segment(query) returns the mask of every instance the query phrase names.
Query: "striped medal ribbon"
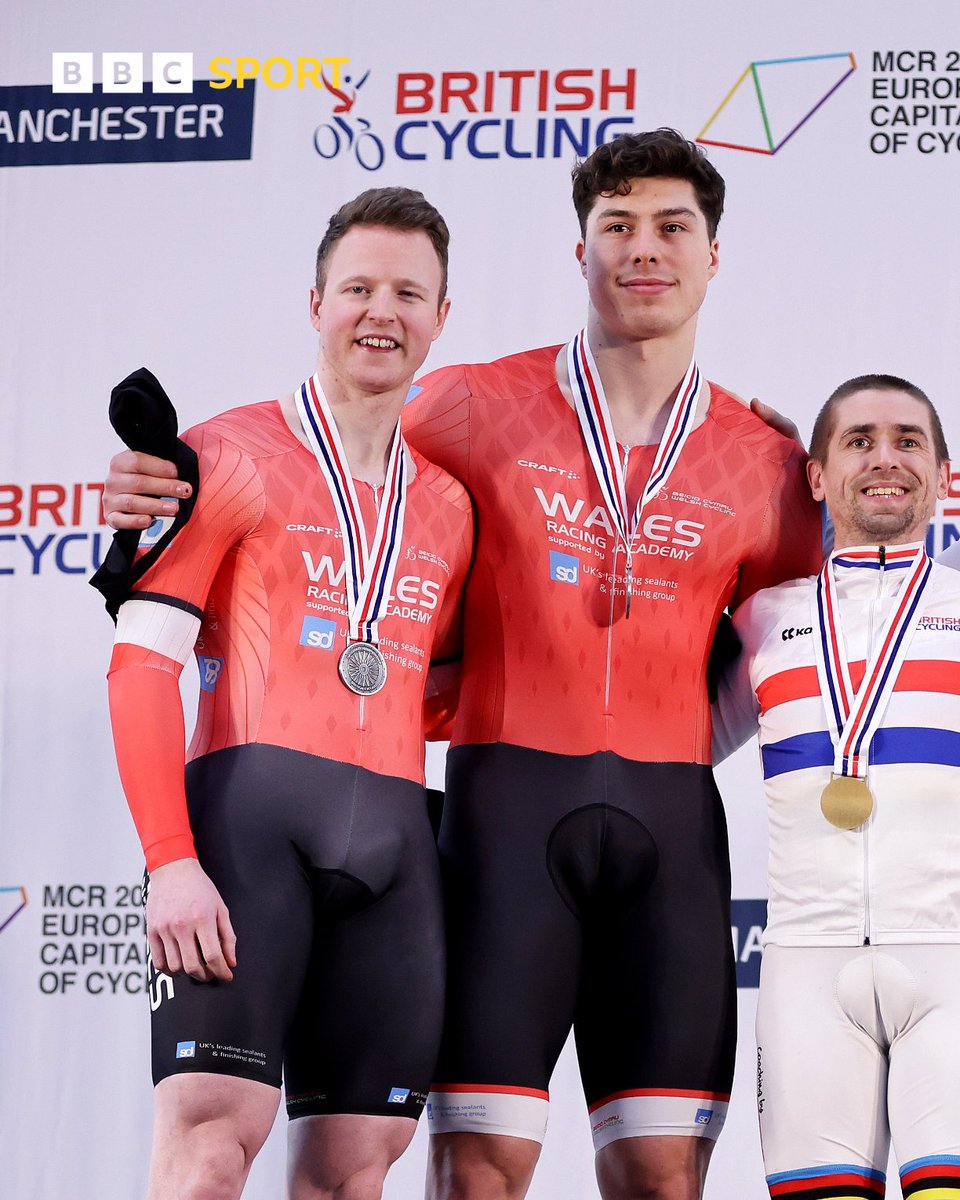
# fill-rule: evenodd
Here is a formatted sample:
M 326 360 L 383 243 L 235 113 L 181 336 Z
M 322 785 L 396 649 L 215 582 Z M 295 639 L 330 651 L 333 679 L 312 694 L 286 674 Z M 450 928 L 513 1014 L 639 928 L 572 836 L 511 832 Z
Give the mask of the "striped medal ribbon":
M 357 695 L 370 695 L 380 690 L 386 681 L 387 665 L 378 645 L 378 624 L 385 615 L 400 554 L 406 501 L 407 468 L 404 442 L 398 422 L 393 436 L 373 543 L 368 541 L 359 500 L 337 427 L 317 374 L 302 384 L 294 397 L 303 430 L 317 460 L 336 509 L 343 543 L 348 624 L 348 643 L 337 665 L 343 683 Z
M 566 351 L 569 380 L 581 429 L 607 509 L 625 549 L 627 586 L 625 615 L 629 618 L 633 579 L 633 549 L 644 509 L 663 487 L 677 463 L 687 438 L 693 427 L 698 403 L 705 385 L 695 361 L 691 361 L 681 385 L 656 452 L 651 473 L 631 519 L 628 513 L 626 477 L 599 371 L 589 345 L 587 332 L 584 328 L 567 344 Z
M 922 543 L 918 549 L 865 551 L 837 552 L 825 563 L 816 588 L 817 629 L 816 652 L 819 681 L 835 753 L 833 776 L 821 795 L 821 809 L 826 819 L 840 829 L 858 829 L 868 820 L 875 803 L 867 782 L 870 746 L 880 724 L 921 613 L 921 597 L 932 572 L 932 564 Z M 854 692 L 849 672 L 834 571 L 834 560 L 882 569 L 909 561 L 909 569 L 894 608 L 876 638 L 876 648 L 868 661 L 860 688 Z

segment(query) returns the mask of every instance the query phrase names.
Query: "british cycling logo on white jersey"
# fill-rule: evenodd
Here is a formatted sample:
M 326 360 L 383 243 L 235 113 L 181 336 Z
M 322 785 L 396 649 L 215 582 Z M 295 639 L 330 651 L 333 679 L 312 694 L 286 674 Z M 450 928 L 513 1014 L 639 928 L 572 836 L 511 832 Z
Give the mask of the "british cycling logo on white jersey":
M 960 617 L 950 616 L 924 615 L 919 618 L 918 628 L 925 631 L 948 632 L 960 632 Z

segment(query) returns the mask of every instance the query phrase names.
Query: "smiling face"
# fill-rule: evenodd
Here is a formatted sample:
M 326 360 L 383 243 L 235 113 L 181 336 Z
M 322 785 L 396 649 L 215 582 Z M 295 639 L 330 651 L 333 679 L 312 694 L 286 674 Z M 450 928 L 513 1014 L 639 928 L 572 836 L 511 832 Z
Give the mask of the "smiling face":
M 424 231 L 355 224 L 335 244 L 326 263 L 323 293 L 311 288 L 310 305 L 311 322 L 320 335 L 320 371 L 325 390 L 336 387 L 346 395 L 377 395 L 406 389 L 442 330 L 449 307 L 449 299 L 439 300 L 443 272 L 432 242 Z
M 925 403 L 899 390 L 864 389 L 837 402 L 833 410 L 831 430 L 823 460 L 808 462 L 808 475 L 815 500 L 825 500 L 834 524 L 836 548 L 865 544 L 896 544 L 922 540 L 938 499 L 946 498 L 950 464 L 938 464 L 929 412 Z
M 591 322 L 605 345 L 618 345 L 685 332 L 692 338 L 707 285 L 718 269 L 718 243 L 711 239 L 692 184 L 685 180 L 661 177 L 633 178 L 627 195 L 599 196 L 587 217 L 584 236 L 576 250 L 588 286 Z

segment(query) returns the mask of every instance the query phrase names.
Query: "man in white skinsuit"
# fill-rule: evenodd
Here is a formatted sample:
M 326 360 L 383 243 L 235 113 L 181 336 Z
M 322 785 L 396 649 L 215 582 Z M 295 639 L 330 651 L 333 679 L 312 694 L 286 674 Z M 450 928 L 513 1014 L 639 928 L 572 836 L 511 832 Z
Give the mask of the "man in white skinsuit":
M 733 617 L 744 650 L 722 686 L 713 736 L 718 760 L 758 728 L 770 827 L 770 899 L 758 1012 L 758 1105 L 768 1189 L 779 1200 L 882 1198 L 891 1137 L 904 1196 L 916 1200 L 960 1198 L 960 762 L 960 573 L 927 558 L 923 540 L 937 500 L 945 497 L 950 469 L 941 424 L 928 398 L 915 386 L 892 376 L 872 375 L 850 380 L 835 391 L 815 421 L 808 472 L 813 496 L 824 501 L 835 528 L 835 549 L 820 575 L 758 592 Z

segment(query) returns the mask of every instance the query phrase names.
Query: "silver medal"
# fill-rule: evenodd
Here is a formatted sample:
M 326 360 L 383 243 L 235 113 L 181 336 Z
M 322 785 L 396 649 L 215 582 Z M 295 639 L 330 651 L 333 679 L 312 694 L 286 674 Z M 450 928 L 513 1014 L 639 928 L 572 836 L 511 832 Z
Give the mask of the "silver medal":
M 375 644 L 363 642 L 351 642 L 343 651 L 338 662 L 338 671 L 341 679 L 348 689 L 358 695 L 365 696 L 375 694 L 384 686 L 387 676 L 387 665 L 381 652 Z

